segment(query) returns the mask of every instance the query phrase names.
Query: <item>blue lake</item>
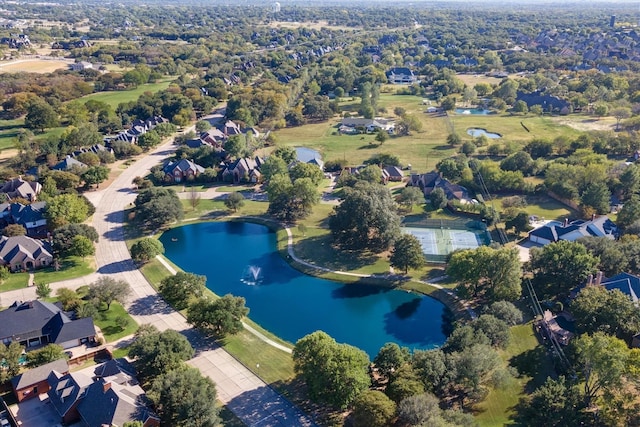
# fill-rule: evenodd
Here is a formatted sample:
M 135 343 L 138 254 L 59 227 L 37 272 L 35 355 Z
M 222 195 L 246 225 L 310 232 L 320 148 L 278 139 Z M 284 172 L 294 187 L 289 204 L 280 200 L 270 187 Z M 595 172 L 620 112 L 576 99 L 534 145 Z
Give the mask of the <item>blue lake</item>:
M 467 134 L 475 138 L 479 137 L 483 135 L 491 139 L 497 139 L 501 138 L 501 134 L 489 132 L 484 129 L 478 128 L 472 128 L 467 130 Z
M 429 349 L 442 345 L 446 338 L 442 330 L 444 305 L 435 299 L 402 291 L 357 284 L 342 284 L 305 275 L 290 267 L 276 251 L 276 235 L 266 227 L 257 224 L 237 222 L 213 222 L 187 225 L 169 230 L 160 237 L 167 257 L 185 271 L 207 276 L 207 287 L 218 295 L 231 294 L 244 297 L 250 310 L 249 317 L 271 332 L 292 343 L 315 330 L 323 330 L 338 341 L 359 347 L 373 357 L 386 342 L 394 342 L 412 349 Z M 258 275 L 259 283 L 249 284 L 254 274 Z

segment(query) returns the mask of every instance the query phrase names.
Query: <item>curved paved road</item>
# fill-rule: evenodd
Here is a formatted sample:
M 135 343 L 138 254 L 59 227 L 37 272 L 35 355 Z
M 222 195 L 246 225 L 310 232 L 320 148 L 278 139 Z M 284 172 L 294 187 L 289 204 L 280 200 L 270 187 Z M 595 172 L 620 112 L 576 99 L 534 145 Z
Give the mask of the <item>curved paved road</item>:
M 183 333 L 190 341 L 196 350 L 196 356 L 188 362 L 216 382 L 218 399 L 229 407 L 247 426 L 306 426 L 315 427 L 315 423 L 215 343 L 205 339 L 187 323 L 184 317 L 175 311 L 162 300 L 134 264 L 125 243 L 123 226 L 124 218 L 123 208 L 132 203 L 136 195 L 130 187 L 134 177 L 142 175 L 173 151 L 172 143 L 168 143 L 158 148 L 123 171 L 108 188 L 87 195 L 97 208 L 92 222 L 101 237 L 96 249 L 98 272 L 79 279 L 54 284 L 51 288 L 66 287 L 73 288 L 94 282 L 97 275 L 112 275 L 129 283 L 132 290 L 127 309 L 138 324 L 152 324 L 160 330 L 172 329 Z M 5 307 L 17 299 L 27 300 L 35 298 L 35 288 L 31 288 L 3 293 L 0 297 L 0 302 Z

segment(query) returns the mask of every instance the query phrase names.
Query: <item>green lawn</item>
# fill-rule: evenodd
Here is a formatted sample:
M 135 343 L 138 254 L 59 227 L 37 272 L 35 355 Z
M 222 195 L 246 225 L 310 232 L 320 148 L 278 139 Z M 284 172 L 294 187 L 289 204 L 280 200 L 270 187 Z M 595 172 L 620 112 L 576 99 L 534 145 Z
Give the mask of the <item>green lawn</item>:
M 50 267 L 36 271 L 34 275 L 34 283 L 50 283 L 82 277 L 95 272 L 95 262 L 93 257 L 87 258 L 86 259 L 79 257 L 68 257 L 61 260 L 59 270 L 55 271 L 53 267 Z
M 185 219 L 196 219 L 205 217 L 210 219 L 228 215 L 248 215 L 252 216 L 257 215 L 264 215 L 268 207 L 268 203 L 264 202 L 245 200 L 244 206 L 234 213 L 229 211 L 222 200 L 200 199 L 195 209 L 191 206 L 192 201 L 183 199 L 182 202 L 185 213 Z
M 386 108 L 388 113 L 380 115 L 392 118 L 394 107 L 401 107 L 421 121 L 423 127 L 421 131 L 402 137 L 392 137 L 382 144 L 375 141 L 375 135 L 340 135 L 337 128 L 341 120 L 338 116 L 324 123 L 313 123 L 302 126 L 278 130 L 275 134 L 280 145 L 303 146 L 319 150 L 326 160 L 347 159 L 351 165 L 359 164 L 376 153 L 390 153 L 398 155 L 402 164 L 411 164 L 414 171 L 427 171 L 433 169 L 438 161 L 456 154 L 456 150 L 446 143 L 446 136 L 454 130 L 465 140 L 473 139 L 466 133 L 469 128 L 484 128 L 502 135 L 501 140 L 523 144 L 534 138 L 545 138 L 552 139 L 561 135 L 572 137 L 580 133 L 574 129 L 556 122 L 551 118 L 528 116 L 512 116 L 508 114 L 483 116 L 477 115 L 466 115 L 434 116 L 425 114 L 421 96 L 381 94 L 378 106 Z M 340 103 L 343 110 L 356 111 L 359 104 L 359 98 L 351 101 Z M 531 132 L 526 132 L 520 123 L 524 123 Z M 573 115 L 566 119 L 572 121 Z
M 534 196 L 526 195 L 527 205 L 525 211 L 530 215 L 535 215 L 546 220 L 561 219 L 568 217 L 574 217 L 578 214 L 567 206 L 545 195 Z M 508 196 L 500 196 L 493 199 L 496 209 L 500 211 L 502 207 L 501 201 Z
M 112 342 L 125 336 L 133 334 L 137 330 L 138 326 L 126 311 L 123 306 L 116 302 L 113 302 L 110 307 L 109 311 L 100 311 L 94 318 L 95 323 L 102 331 L 107 343 Z M 123 330 L 116 323 L 116 319 L 119 317 L 126 317 L 129 321 L 127 327 Z
M 6 120 L 0 120 L 0 150 L 15 148 L 15 145 L 17 141 L 17 137 L 22 129 L 24 129 L 24 118 L 18 118 L 20 119 Z M 34 138 L 37 141 L 43 141 L 52 136 L 55 137 L 59 137 L 66 127 L 47 128 L 44 133 L 35 133 Z
M 492 389 L 484 401 L 474 407 L 476 414 L 476 419 L 482 427 L 501 427 L 510 423 L 510 418 L 513 414 L 513 409 L 521 397 L 525 395 L 532 385 L 536 386 L 542 383 L 553 370 L 550 362 L 546 356 L 545 348 L 539 345 L 534 332 L 532 322 L 511 327 L 511 341 L 506 350 L 501 353 L 503 360 L 510 365 L 516 367 L 521 374 L 519 378 L 513 378 L 503 389 Z
M 132 101 L 136 101 L 140 95 L 141 95 L 145 92 L 150 92 L 154 93 L 167 88 L 170 84 L 173 78 L 166 78 L 159 82 L 142 85 L 130 90 L 100 92 L 83 96 L 80 100 L 84 102 L 91 99 L 107 103 L 115 109 L 120 103 Z
M 28 273 L 24 272 L 22 273 L 11 273 L 7 279 L 3 281 L 0 285 L 0 292 L 8 291 L 18 289 L 24 288 L 28 286 Z

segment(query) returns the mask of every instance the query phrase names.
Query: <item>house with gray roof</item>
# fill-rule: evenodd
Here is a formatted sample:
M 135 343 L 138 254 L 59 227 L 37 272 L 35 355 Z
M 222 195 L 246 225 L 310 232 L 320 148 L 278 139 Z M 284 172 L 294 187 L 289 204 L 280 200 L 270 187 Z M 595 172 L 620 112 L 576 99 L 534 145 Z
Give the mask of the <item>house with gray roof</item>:
M 25 181 L 21 176 L 5 182 L 0 189 L 0 193 L 3 193 L 9 200 L 17 198 L 25 199 L 31 202 L 35 201 L 42 188 L 41 184 L 36 181 Z
M 606 216 L 599 216 L 587 221 L 583 220 L 578 220 L 570 222 L 567 218 L 564 222 L 552 221 L 540 227 L 529 232 L 529 240 L 534 243 L 545 245 L 556 242 L 560 240 L 575 241 L 583 237 L 604 237 L 610 239 L 615 239 L 619 233 L 617 226 Z
M 79 420 L 80 416 L 77 407 L 86 390 L 94 382 L 91 378 L 79 372 L 63 374 L 56 371 L 50 371 L 47 379 L 50 389 L 47 393 L 49 397 L 49 401 L 63 424 L 67 425 Z
M 205 169 L 201 166 L 192 161 L 185 159 L 168 162 L 163 169 L 165 176 L 165 181 L 178 183 L 184 181 L 188 181 L 193 180 L 203 173 Z
M 423 174 L 412 174 L 407 185 L 418 187 L 422 190 L 424 195 L 428 199 L 431 193 L 437 188 L 441 188 L 449 201 L 454 201 L 454 200 L 463 204 L 476 203 L 470 196 L 466 188 L 457 184 L 452 183 L 446 179 L 442 177 L 440 173 L 436 172 L 430 172 Z
M 139 385 L 121 384 L 100 379 L 87 387 L 76 409 L 80 418 L 87 427 L 122 426 L 125 422 L 136 421 L 142 422 L 143 427 L 156 427 L 160 425 L 160 418 L 149 410 L 149 402 L 144 391 Z
M 18 375 L 11 379 L 11 383 L 14 395 L 16 396 L 18 402 L 36 397 L 43 393 L 47 393 L 50 389 L 49 383 L 47 379 L 52 370 L 64 375 L 69 373 L 69 367 L 66 359 L 59 359 L 57 360 L 35 368 L 30 369 Z
M 80 421 L 80 425 L 88 427 L 121 426 L 127 422 L 138 421 L 142 422 L 143 427 L 156 427 L 160 426 L 160 420 L 149 408 L 149 402 L 143 390 L 134 378 L 130 381 L 120 382 L 113 381 L 104 376 L 91 378 L 82 372 L 78 372 L 63 374 L 54 370 L 49 373 L 47 379 L 50 388 L 48 392 L 49 400 L 63 424 L 70 424 Z M 110 372 L 119 365 L 114 364 L 109 361 L 109 367 L 98 366 L 95 371 Z
M 390 84 L 410 84 L 417 83 L 418 79 L 411 69 L 404 67 L 395 67 L 390 69 L 386 73 L 387 79 Z
M 39 240 L 26 236 L 0 236 L 0 264 L 8 267 L 10 271 L 14 272 L 21 271 L 27 271 L 48 266 L 52 264 L 53 260 L 53 251 L 49 242 Z
M 87 165 L 77 160 L 68 154 L 64 159 L 52 167 L 51 168 L 52 170 L 69 171 L 75 168 L 75 169 L 79 168 L 83 169 L 88 167 Z
M 0 204 L 0 226 L 5 227 L 9 224 L 18 224 L 23 226 L 26 230 L 29 237 L 46 237 L 48 232 L 47 227 L 47 222 L 44 216 L 44 211 L 46 207 L 46 202 L 36 202 L 26 205 L 19 203 L 4 203 Z
M 28 348 L 52 343 L 60 345 L 65 349 L 71 348 L 95 341 L 96 332 L 92 317 L 73 319 L 71 315 L 54 304 L 38 300 L 23 302 L 17 301 L 4 310 L 0 311 L 0 339 L 5 345 L 15 341 Z

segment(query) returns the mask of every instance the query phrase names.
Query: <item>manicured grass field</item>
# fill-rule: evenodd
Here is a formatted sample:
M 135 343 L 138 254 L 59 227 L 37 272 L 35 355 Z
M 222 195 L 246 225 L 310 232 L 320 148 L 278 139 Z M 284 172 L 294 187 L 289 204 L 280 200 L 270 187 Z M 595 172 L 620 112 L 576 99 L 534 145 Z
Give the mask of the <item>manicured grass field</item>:
M 134 333 L 138 327 L 137 323 L 133 320 L 123 307 L 123 306 L 116 302 L 112 302 L 110 309 L 107 311 L 101 311 L 94 318 L 95 323 L 102 331 L 107 343 L 112 342 L 126 336 Z M 124 317 L 128 319 L 128 324 L 123 330 L 116 323 L 116 319 L 120 317 Z
M 154 93 L 167 88 L 173 79 L 171 78 L 166 78 L 159 82 L 141 85 L 136 88 L 128 90 L 101 92 L 87 95 L 81 98 L 80 101 L 85 102 L 91 99 L 107 103 L 115 109 L 120 103 L 132 101 L 136 101 L 140 95 L 141 95 L 145 92 L 150 92 Z
M 243 207 L 236 212 L 229 211 L 224 204 L 223 200 L 201 199 L 195 209 L 191 205 L 191 200 L 181 200 L 185 213 L 185 219 L 196 219 L 205 217 L 212 218 L 229 215 L 261 215 L 265 214 L 269 203 L 257 201 L 245 200 Z
M 425 108 L 422 104 L 422 98 L 418 96 L 381 94 L 378 106 L 385 108 L 387 112 L 381 116 L 392 117 L 394 108 L 401 107 L 421 121 L 424 130 L 401 137 L 391 137 L 382 144 L 376 142 L 374 134 L 362 135 L 342 135 L 338 134 L 339 117 L 335 117 L 326 122 L 307 124 L 303 126 L 278 130 L 275 134 L 280 145 L 303 146 L 319 150 L 326 160 L 348 159 L 349 164 L 359 164 L 376 153 L 390 153 L 398 155 L 402 164 L 411 164 L 414 171 L 427 171 L 433 169 L 438 161 L 455 154 L 457 150 L 446 143 L 448 133 L 455 132 L 465 140 L 473 139 L 466 133 L 469 128 L 484 128 L 488 131 L 502 134 L 500 142 L 507 141 L 523 144 L 534 138 L 552 139 L 560 135 L 577 136 L 580 132 L 568 126 L 556 123 L 552 118 L 529 115 L 525 116 L 513 116 L 507 113 L 498 115 L 459 115 L 439 116 L 424 113 Z M 356 112 L 360 101 L 356 98 L 340 104 L 344 110 Z M 531 132 L 526 131 L 520 122 L 522 121 Z
M 95 270 L 95 262 L 93 257 L 84 259 L 80 257 L 68 257 L 61 260 L 60 265 L 60 269 L 57 271 L 52 267 L 36 271 L 34 275 L 34 279 L 35 283 L 50 283 L 77 278 L 93 273 Z
M 561 219 L 568 217 L 576 217 L 577 213 L 573 210 L 565 205 L 545 195 L 538 196 L 526 196 L 527 206 L 524 210 L 530 215 L 535 215 L 546 220 Z M 501 201 L 508 196 L 499 196 L 493 198 L 495 207 L 498 211 L 503 210 Z

